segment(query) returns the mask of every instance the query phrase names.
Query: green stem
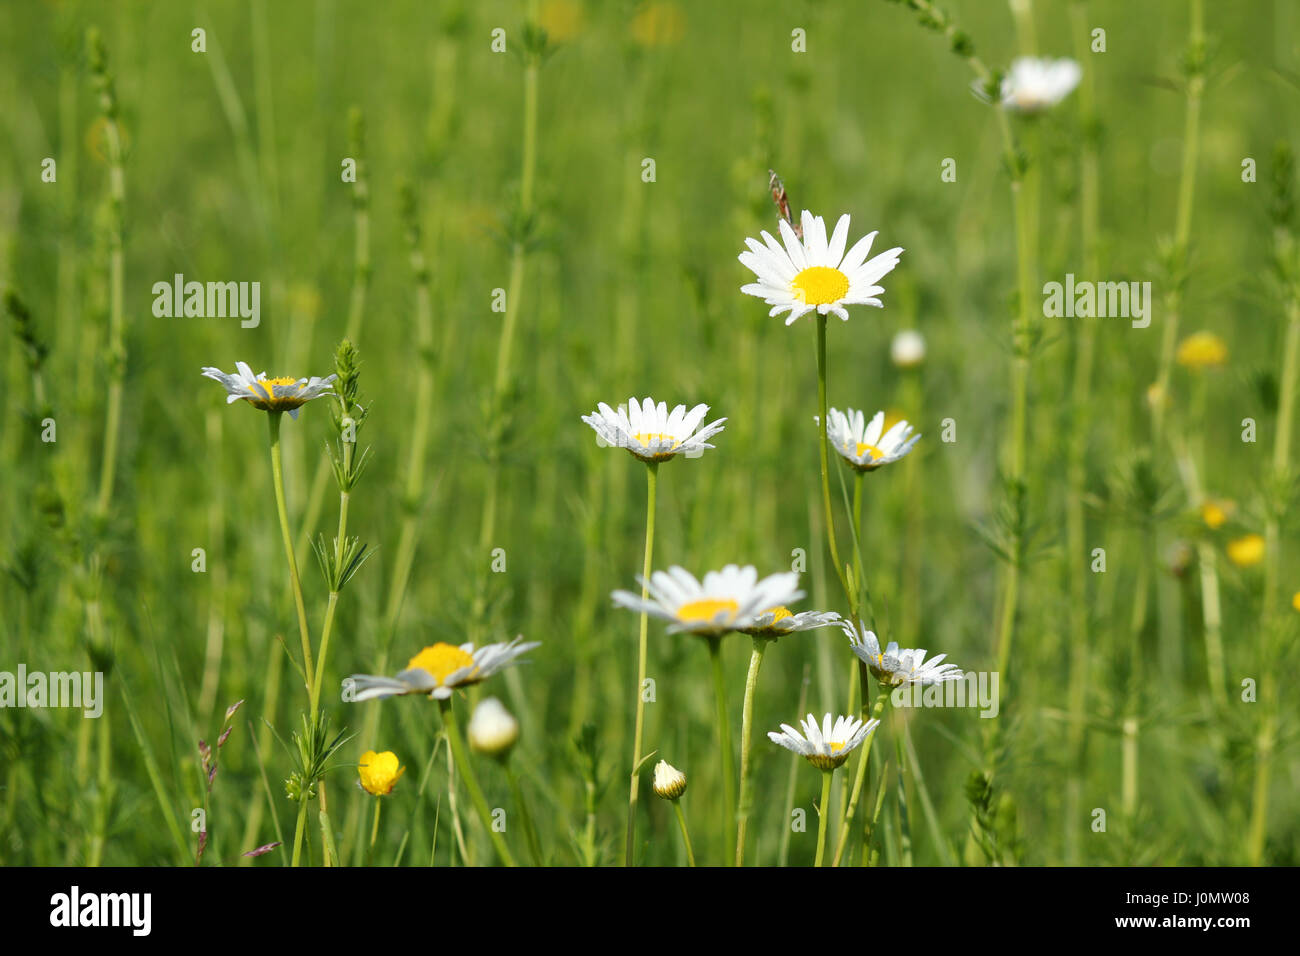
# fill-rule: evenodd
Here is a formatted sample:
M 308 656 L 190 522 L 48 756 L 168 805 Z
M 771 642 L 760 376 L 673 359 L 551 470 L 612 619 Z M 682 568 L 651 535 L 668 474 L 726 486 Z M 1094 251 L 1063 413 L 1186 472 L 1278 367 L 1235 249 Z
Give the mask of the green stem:
M 679 799 L 672 801 L 683 839 L 687 856 L 688 865 L 695 868 L 696 864 L 692 846 L 689 835 L 684 811 Z
M 874 737 L 874 729 L 865 741 L 861 744 L 859 757 L 850 798 L 838 835 L 832 865 L 836 867 L 840 865 L 847 846 L 851 827 L 861 795 L 867 767 L 869 754 Z M 878 689 L 870 719 L 879 719 L 889 695 L 882 689 Z M 866 669 L 865 665 L 861 665 L 862 674 L 861 678 L 864 689 L 864 710 L 865 706 Z
M 638 648 L 638 675 L 635 691 L 636 707 L 625 847 L 624 866 L 631 866 L 634 862 L 635 818 L 639 794 L 639 779 L 641 767 L 645 709 L 644 690 L 648 661 L 648 616 L 644 611 L 640 614 Z M 647 481 L 646 530 L 642 576 L 642 602 L 648 599 L 648 583 L 651 574 L 656 508 L 657 475 L 658 463 L 651 462 L 647 464 Z
M 742 713 L 740 787 L 736 844 L 735 866 L 742 866 L 745 850 L 747 820 L 751 810 L 752 796 L 750 781 L 751 765 L 751 743 L 753 719 L 753 705 L 759 673 L 765 651 L 770 639 L 754 635 L 752 653 L 747 675 Z
M 854 591 L 850 586 L 838 552 L 829 483 L 829 442 L 827 432 L 827 420 L 828 404 L 827 400 L 826 335 L 827 317 L 818 313 L 816 322 L 817 334 L 816 348 L 817 352 L 820 469 L 824 515 L 829 550 L 835 572 L 849 600 L 851 616 L 856 620 L 857 614 L 854 604 Z
M 725 680 L 721 650 L 722 639 L 719 635 L 706 638 L 711 659 L 716 705 L 717 731 L 724 796 L 723 809 L 724 859 L 734 861 L 736 853 L 735 845 L 736 805 L 735 778 Z
M 303 654 L 303 668 L 309 694 L 312 694 L 312 655 L 307 618 L 289 523 L 285 496 L 280 444 L 280 431 L 282 412 L 273 411 L 268 413 L 274 489 L 279 519 L 296 607 Z
M 545 865 L 540 843 L 527 806 L 517 775 L 508 760 L 502 760 L 503 765 L 513 800 L 519 811 L 520 816 L 529 850 L 535 866 L 540 867 Z
M 834 770 L 828 769 L 822 771 L 823 778 L 819 811 L 819 824 L 816 855 L 814 866 L 819 868 L 823 865 L 831 789 Z
M 437 701 L 452 753 L 482 824 L 487 831 L 501 862 L 509 868 L 517 865 L 501 834 L 493 826 L 492 815 L 469 760 L 451 698 Z
M 367 853 L 367 865 L 369 865 L 373 858 L 374 849 L 377 839 L 381 814 L 382 798 L 375 796 L 375 808 L 373 816 L 372 828 Z
M 291 867 L 298 867 L 300 863 L 301 851 L 309 801 L 304 793 L 300 799 L 294 840 Z

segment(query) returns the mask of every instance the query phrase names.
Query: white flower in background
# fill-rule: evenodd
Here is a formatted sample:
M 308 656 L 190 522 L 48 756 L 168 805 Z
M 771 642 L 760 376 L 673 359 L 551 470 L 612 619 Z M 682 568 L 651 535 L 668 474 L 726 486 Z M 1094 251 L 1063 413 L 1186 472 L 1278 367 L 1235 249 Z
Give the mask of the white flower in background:
M 520 728 L 518 721 L 496 697 L 490 697 L 481 701 L 474 710 L 467 728 L 467 733 L 471 748 L 478 752 L 492 756 L 504 756 L 514 745 L 519 738 Z
M 917 367 L 924 361 L 926 354 L 926 347 L 924 338 L 920 333 L 914 330 L 904 330 L 895 334 L 891 342 L 890 352 L 891 360 L 896 367 L 904 369 L 909 369 Z
M 862 627 L 857 628 L 849 621 L 842 623 L 842 630 L 849 638 L 852 651 L 867 667 L 880 684 L 891 688 L 913 683 L 927 685 L 962 679 L 964 673 L 956 665 L 942 663 L 947 654 L 941 654 L 929 660 L 925 659 L 926 649 L 900 649 L 896 643 L 891 641 L 882 652 L 875 633 Z
M 227 404 L 243 399 L 259 409 L 275 412 L 288 411 L 291 418 L 296 418 L 298 409 L 308 401 L 326 394 L 334 394 L 330 386 L 337 376 L 332 374 L 324 378 L 315 377 L 295 379 L 291 377 L 267 378 L 265 371 L 255 376 L 245 362 L 236 362 L 237 372 L 231 375 L 215 368 L 203 367 L 202 375 L 217 381 L 224 386 L 228 393 Z
M 670 801 L 680 798 L 686 790 L 687 784 L 686 775 L 663 760 L 659 760 L 654 769 L 652 788 L 656 795 Z
M 885 290 L 876 283 L 897 266 L 902 247 L 895 247 L 866 260 L 877 232 L 870 233 L 845 252 L 850 219 L 849 215 L 842 215 L 828 241 L 824 220 L 805 210 L 802 215 L 802 241 L 784 218 L 777 222 L 785 247 L 766 231 L 761 232 L 763 243 L 749 237 L 745 241 L 750 251 L 740 253 L 739 261 L 756 274 L 758 281 L 742 286 L 741 292 L 764 299 L 771 307 L 771 317 L 789 311 L 786 326 L 814 309 L 821 315 L 834 313 L 844 320 L 848 319 L 847 305 L 884 306 L 877 296 Z
M 864 722 L 857 718 L 846 716 L 837 716 L 832 724 L 832 714 L 826 713 L 820 726 L 812 713 L 800 721 L 803 733 L 787 724 L 781 724 L 782 733 L 769 732 L 768 737 L 775 743 L 804 757 L 814 766 L 821 770 L 832 770 L 843 764 L 849 756 L 880 723 L 877 718 Z
M 1068 58 L 1058 59 L 1023 57 L 1015 60 L 1002 80 L 1000 91 L 1000 105 L 1007 110 L 1024 113 L 1037 113 L 1056 105 L 1075 89 L 1083 75 L 1079 64 Z M 975 84 L 976 93 L 982 99 L 988 98 L 981 82 Z
M 739 629 L 745 634 L 772 639 L 795 632 L 815 629 L 842 623 L 842 619 L 838 613 L 809 611 L 794 613 L 784 606 L 778 606 L 769 609 L 756 616 L 750 625 Z
M 841 457 L 857 470 L 871 471 L 900 459 L 909 453 L 921 436 L 912 434 L 913 430 L 907 421 L 901 420 L 890 427 L 888 431 L 884 430 L 884 411 L 877 412 L 868 424 L 862 411 L 849 408 L 846 413 L 830 407 L 827 414 L 827 436 Z
M 582 416 L 582 420 L 592 428 L 604 442 L 612 446 L 624 448 L 642 461 L 657 462 L 669 460 L 679 454 L 697 458 L 705 449 L 715 447 L 706 441 L 724 429 L 725 417 L 700 428 L 709 406 L 701 403 L 688 411 L 685 405 L 677 405 L 670 413 L 665 402 L 656 403 L 648 396 L 641 404 L 634 398 L 615 411 L 602 401 L 594 414 Z
M 638 579 L 647 589 L 650 598 L 644 600 L 638 595 L 621 589 L 612 593 L 615 605 L 637 612 L 643 612 L 670 623 L 669 633 L 684 632 L 707 636 L 718 636 L 753 625 L 760 614 L 795 602 L 805 595 L 798 588 L 798 574 L 794 572 L 776 573 L 760 580 L 754 566 L 740 567 L 734 564 L 705 574 L 703 581 L 699 581 L 689 572 L 678 566 L 653 573 L 648 583 L 638 575 Z
M 518 656 L 538 646 L 540 642 L 524 642 L 518 637 L 512 641 L 490 644 L 476 648 L 471 642 L 458 646 L 440 642 L 424 648 L 408 662 L 407 666 L 393 678 L 375 675 L 352 675 L 349 679 L 353 693 L 350 699 L 357 702 L 371 699 L 413 694 L 423 694 L 435 699 L 448 699 L 456 688 L 476 684 L 513 663 Z

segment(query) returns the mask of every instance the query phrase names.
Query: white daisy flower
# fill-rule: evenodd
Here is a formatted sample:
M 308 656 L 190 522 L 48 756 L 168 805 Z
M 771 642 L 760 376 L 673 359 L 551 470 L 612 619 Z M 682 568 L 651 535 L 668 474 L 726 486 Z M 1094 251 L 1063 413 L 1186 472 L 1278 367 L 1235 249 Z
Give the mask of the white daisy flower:
M 884 411 L 878 411 L 868 424 L 862 411 L 850 409 L 845 413 L 830 407 L 827 414 L 827 437 L 841 457 L 857 470 L 871 471 L 900 459 L 909 453 L 921 436 L 912 434 L 912 427 L 905 419 L 895 423 L 888 431 L 884 430 Z
M 523 642 L 520 636 L 512 641 L 491 644 L 476 648 L 471 642 L 458 646 L 440 642 L 424 648 L 408 662 L 407 666 L 394 677 L 356 674 L 345 680 L 345 687 L 350 682 L 352 693 L 349 699 L 355 702 L 393 696 L 420 694 L 436 699 L 448 699 L 455 689 L 478 683 L 514 662 L 521 654 L 540 646 L 540 642 Z
M 847 305 L 884 306 L 877 296 L 885 290 L 877 282 L 897 266 L 902 247 L 895 247 L 866 260 L 877 232 L 869 233 L 845 253 L 850 219 L 849 215 L 841 215 L 828 241 L 824 220 L 805 210 L 802 215 L 802 241 L 784 219 L 777 221 L 785 247 L 766 231 L 761 232 L 763 243 L 749 237 L 745 241 L 750 251 L 740 253 L 738 260 L 757 275 L 758 281 L 742 286 L 741 292 L 763 298 L 771 307 L 770 316 L 788 312 L 786 326 L 814 309 L 821 315 L 834 313 L 844 320 L 848 319 Z
M 267 378 L 265 371 L 255 376 L 245 362 L 237 362 L 237 372 L 231 375 L 215 368 L 203 367 L 202 375 L 218 381 L 228 392 L 227 404 L 243 399 L 259 409 L 275 412 L 288 411 L 291 418 L 296 418 L 300 407 L 308 401 L 326 394 L 334 394 L 330 386 L 337 376 L 332 374 L 324 378 L 315 377 L 295 379 L 291 377 Z
M 890 352 L 891 360 L 896 367 L 904 369 L 909 369 L 917 367 L 923 363 L 926 353 L 926 346 L 924 338 L 917 330 L 902 330 L 895 334 L 891 341 Z
M 773 639 L 795 632 L 810 630 L 842 623 L 842 619 L 838 613 L 809 611 L 794 613 L 784 606 L 775 606 L 757 615 L 750 625 L 739 629 L 748 635 Z
M 638 579 L 647 589 L 650 598 L 644 600 L 637 594 L 621 590 L 613 592 L 612 598 L 616 605 L 637 612 L 643 612 L 669 622 L 668 633 L 686 632 L 706 636 L 718 636 L 750 626 L 766 611 L 792 603 L 805 596 L 798 588 L 798 574 L 794 572 L 776 573 L 760 580 L 754 566 L 740 567 L 734 564 L 706 573 L 702 582 L 679 566 L 655 572 L 647 582 L 638 575 Z
M 867 667 L 881 685 L 892 687 L 915 683 L 927 685 L 962 679 L 964 673 L 955 665 L 942 663 L 947 654 L 941 654 L 929 660 L 925 659 L 926 649 L 900 649 L 896 642 L 890 642 L 882 653 L 876 634 L 864 627 L 858 628 L 846 620 L 840 627 L 849 638 L 852 651 Z
M 627 449 L 634 456 L 646 462 L 664 462 L 681 453 L 693 459 L 714 446 L 706 441 L 723 430 L 725 417 L 700 428 L 709 406 L 701 403 L 688 411 L 685 405 L 677 405 L 670 413 L 665 402 L 656 403 L 648 396 L 641 404 L 633 397 L 616 411 L 603 402 L 598 405 L 597 412 L 581 417 L 606 444 Z
M 1078 63 L 1068 57 L 1060 59 L 1024 57 L 1015 60 L 1002 80 L 1000 90 L 1000 104 L 1004 109 L 1024 113 L 1038 113 L 1055 105 L 1065 98 L 1080 83 L 1082 72 Z M 978 97 L 988 99 L 982 85 L 977 81 L 975 87 Z
M 836 717 L 832 725 L 832 714 L 826 713 L 820 726 L 812 713 L 800 721 L 803 733 L 787 724 L 781 724 L 782 733 L 769 732 L 767 737 L 775 743 L 804 757 L 814 766 L 821 770 L 832 770 L 842 765 L 850 755 L 881 722 L 876 718 L 864 722 L 857 718 L 846 716 Z

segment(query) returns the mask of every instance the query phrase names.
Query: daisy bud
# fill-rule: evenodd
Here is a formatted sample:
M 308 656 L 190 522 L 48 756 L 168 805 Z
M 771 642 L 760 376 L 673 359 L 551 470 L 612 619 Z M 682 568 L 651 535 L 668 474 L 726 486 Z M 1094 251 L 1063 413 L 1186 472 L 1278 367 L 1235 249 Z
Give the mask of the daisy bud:
M 892 339 L 890 349 L 891 360 L 895 366 L 901 369 L 909 369 L 917 367 L 925 360 L 926 348 L 924 337 L 916 330 L 904 330 L 897 333 Z
M 653 789 L 656 795 L 666 800 L 673 801 L 681 797 L 687 787 L 687 779 L 685 774 L 673 767 L 664 760 L 660 760 L 655 766 L 653 780 Z
M 477 752 L 492 756 L 505 757 L 518 739 L 520 731 L 518 722 L 496 697 L 485 698 L 476 708 L 468 725 L 468 735 L 471 748 Z

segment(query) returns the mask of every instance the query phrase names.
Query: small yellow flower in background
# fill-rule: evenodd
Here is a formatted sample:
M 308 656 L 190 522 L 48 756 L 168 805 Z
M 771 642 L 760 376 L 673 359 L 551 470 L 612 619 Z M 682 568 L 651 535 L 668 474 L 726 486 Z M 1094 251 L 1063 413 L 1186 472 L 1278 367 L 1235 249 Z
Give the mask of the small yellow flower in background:
M 359 764 L 359 782 L 363 789 L 374 796 L 383 796 L 391 793 L 395 785 L 405 771 L 405 767 L 399 765 L 398 757 L 391 751 L 379 753 L 368 751 L 362 755 Z
M 1176 360 L 1180 365 L 1193 370 L 1222 366 L 1227 362 L 1228 356 L 1227 346 L 1221 338 L 1208 331 L 1199 331 L 1186 338 L 1179 344 L 1176 354 Z
M 488 697 L 478 704 L 468 725 L 468 736 L 471 748 L 480 753 L 491 756 L 504 757 L 519 739 L 520 726 L 517 720 L 496 697 Z
M 683 36 L 685 24 L 685 17 L 680 7 L 674 3 L 657 0 L 643 5 L 638 9 L 631 22 L 631 35 L 638 44 L 648 47 L 666 46 L 676 44 Z
M 1291 603 L 1293 608 L 1298 612 L 1300 612 L 1300 591 L 1297 591 L 1293 596 Z
M 1265 540 L 1260 534 L 1249 534 L 1230 541 L 1227 545 L 1227 554 L 1232 563 L 1243 568 L 1251 567 L 1261 562 L 1265 556 L 1266 548 Z
M 1232 500 L 1211 498 L 1203 502 L 1200 508 L 1200 514 L 1206 526 L 1212 530 L 1216 530 L 1224 525 L 1235 510 L 1235 504 Z
M 652 786 L 656 795 L 666 800 L 673 801 L 681 797 L 685 792 L 687 785 L 686 775 L 661 759 L 655 766 Z
M 540 24 L 546 31 L 549 37 L 558 42 L 563 42 L 571 39 L 579 33 L 583 24 L 583 7 L 577 0 L 545 0 L 541 7 L 539 15 Z

